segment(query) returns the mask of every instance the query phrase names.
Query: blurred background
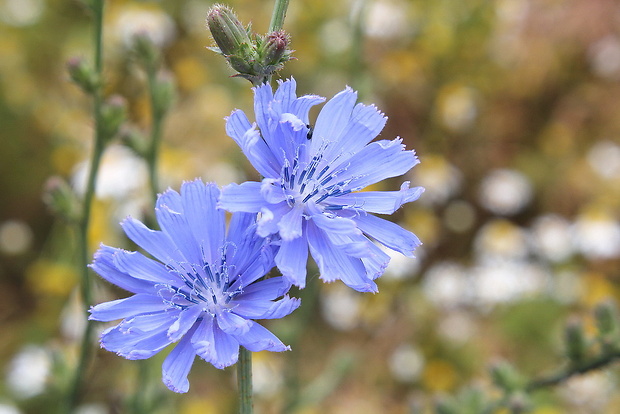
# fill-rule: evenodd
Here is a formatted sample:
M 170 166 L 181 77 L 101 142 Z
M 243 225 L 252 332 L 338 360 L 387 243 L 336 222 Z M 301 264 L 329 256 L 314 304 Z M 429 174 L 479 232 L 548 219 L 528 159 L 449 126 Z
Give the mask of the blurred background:
M 577 317 L 593 332 L 592 306 L 620 294 L 620 2 L 613 0 L 292 0 L 284 28 L 291 33 L 295 58 L 279 75 L 296 77 L 299 93 L 330 97 L 348 85 L 358 90 L 361 102 L 374 103 L 390 118 L 381 138 L 401 136 L 423 161 L 408 176 L 383 183 L 381 189 L 396 190 L 404 179 L 427 188 L 422 198 L 392 216 L 424 241 L 414 260 L 395 255 L 375 295 L 357 293 L 341 284 L 318 285 L 300 292 L 306 303 L 290 317 L 267 325 L 294 349 L 286 354 L 260 353 L 253 357 L 256 413 L 431 413 L 434 399 L 472 385 L 491 391 L 488 368 L 494 361 L 509 360 L 529 377 L 553 372 L 562 362 L 562 332 L 567 319 Z M 52 413 L 68 383 L 85 323 L 78 293 L 76 236 L 71 226 L 53 215 L 43 202 L 45 184 L 51 176 L 61 176 L 82 192 L 93 133 L 89 98 L 70 82 L 65 63 L 74 56 L 92 59 L 91 18 L 78 0 L 0 0 L 0 414 Z M 147 30 L 164 52 L 164 69 L 175 81 L 178 97 L 165 123 L 161 165 L 162 190 L 198 176 L 221 185 L 259 178 L 224 129 L 224 117 L 237 107 L 253 118 L 250 82 L 235 78 L 223 59 L 205 48 L 213 44 L 203 21 L 212 2 L 199 0 L 128 1 L 107 0 L 104 32 L 106 95 L 121 94 L 128 102 L 130 125 L 141 130 L 150 126 L 145 77 L 128 49 L 134 32 Z M 155 413 L 233 413 L 236 395 L 234 367 L 221 371 L 198 359 L 190 375 L 191 389 L 187 395 L 174 395 L 160 383 L 161 355 L 148 362 L 129 361 L 99 349 L 87 376 L 86 394 L 79 414 L 130 413 L 136 389 Z M 110 143 L 103 158 L 90 237 L 93 251 L 101 243 L 130 248 L 117 223 L 128 214 L 141 218 L 150 208 L 145 163 L 118 139 Z M 617 413 L 620 402 L 618 367 L 570 379 L 563 385 L 534 394 L 535 414 L 586 413 Z M 229 0 L 240 18 L 260 34 L 267 30 L 273 2 L 265 0 Z M 96 302 L 124 297 L 125 293 L 97 279 Z

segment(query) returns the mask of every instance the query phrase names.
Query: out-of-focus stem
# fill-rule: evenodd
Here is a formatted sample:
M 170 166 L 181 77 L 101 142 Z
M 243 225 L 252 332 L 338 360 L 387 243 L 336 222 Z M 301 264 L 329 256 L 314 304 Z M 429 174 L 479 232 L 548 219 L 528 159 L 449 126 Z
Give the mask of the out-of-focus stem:
M 84 193 L 81 218 L 78 229 L 79 245 L 79 264 L 81 271 L 81 294 L 85 309 L 85 316 L 88 317 L 88 310 L 92 303 L 92 292 L 89 269 L 90 255 L 88 243 L 88 232 L 90 223 L 92 202 L 94 198 L 98 171 L 105 144 L 105 138 L 103 133 L 102 114 L 102 89 L 101 85 L 103 61 L 103 47 L 102 43 L 103 31 L 104 0 L 93 0 L 91 5 L 94 22 L 94 68 L 97 80 L 97 86 L 93 92 L 93 114 L 95 126 L 94 139 L 94 144 L 87 181 L 86 189 Z M 72 412 L 79 402 L 83 386 L 85 372 L 92 352 L 91 340 L 93 329 L 93 323 L 87 322 L 82 341 L 78 363 L 71 386 L 68 398 L 68 412 Z
M 285 17 L 289 2 L 289 0 L 276 0 L 275 3 L 273 12 L 269 28 L 269 33 L 274 32 L 282 29 L 284 22 Z

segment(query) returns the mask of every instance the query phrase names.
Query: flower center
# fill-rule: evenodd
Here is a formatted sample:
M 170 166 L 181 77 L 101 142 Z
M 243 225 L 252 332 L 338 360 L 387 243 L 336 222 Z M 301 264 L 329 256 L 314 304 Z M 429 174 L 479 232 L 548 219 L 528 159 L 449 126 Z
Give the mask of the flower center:
M 177 262 L 167 265 L 168 272 L 177 275 L 185 284 L 180 286 L 166 285 L 160 289 L 160 296 L 168 302 L 170 306 L 179 309 L 184 309 L 193 306 L 202 306 L 204 311 L 214 315 L 219 311 L 230 308 L 229 302 L 241 292 L 237 290 L 230 290 L 229 266 L 222 264 L 218 267 L 207 264 L 200 266 L 192 263 L 182 262 Z
M 333 165 L 321 163 L 323 157 L 322 153 L 318 153 L 308 163 L 299 163 L 299 157 L 295 158 L 292 167 L 286 159 L 282 169 L 280 184 L 290 206 L 300 203 L 304 204 L 310 201 L 319 204 L 329 197 L 334 197 L 350 193 L 353 190 L 346 188 L 350 185 L 351 179 L 338 181 L 336 177 L 347 169 L 345 168 L 329 171 Z M 327 210 L 333 210 L 342 209 L 342 206 L 328 205 L 322 206 Z

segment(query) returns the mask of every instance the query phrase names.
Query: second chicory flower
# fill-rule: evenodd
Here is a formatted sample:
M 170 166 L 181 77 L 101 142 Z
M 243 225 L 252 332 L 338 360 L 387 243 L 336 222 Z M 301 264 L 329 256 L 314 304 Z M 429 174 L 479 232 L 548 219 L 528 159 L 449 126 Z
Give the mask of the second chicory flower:
M 252 164 L 264 178 L 261 182 L 246 182 L 240 185 L 232 184 L 223 188 L 220 203 L 221 207 L 233 212 L 261 213 L 257 228 L 258 236 L 279 238 L 280 248 L 274 260 L 282 274 L 297 286 L 305 287 L 308 250 L 319 267 L 322 279 L 326 281 L 342 280 L 345 284 L 359 291 L 377 292 L 375 279 L 383 273 L 390 259 L 371 239 L 410 257 L 420 241 L 414 234 L 391 222 L 370 213 L 391 214 L 404 204 L 416 200 L 424 190 L 420 187 L 409 188 L 409 182 L 404 182 L 399 191 L 360 191 L 369 185 L 404 174 L 419 162 L 414 151 L 406 151 L 401 139 L 372 141 L 384 127 L 387 118 L 372 105 L 356 104 L 357 94 L 350 87 L 337 94 L 322 108 L 313 128 L 309 123 L 308 110 L 325 99 L 314 95 L 296 96 L 296 82 L 291 79 L 280 83 L 275 95 L 268 83 L 255 88 L 254 106 L 256 123 L 252 125 L 243 111 L 235 110 L 227 120 L 227 132 L 237 143 Z

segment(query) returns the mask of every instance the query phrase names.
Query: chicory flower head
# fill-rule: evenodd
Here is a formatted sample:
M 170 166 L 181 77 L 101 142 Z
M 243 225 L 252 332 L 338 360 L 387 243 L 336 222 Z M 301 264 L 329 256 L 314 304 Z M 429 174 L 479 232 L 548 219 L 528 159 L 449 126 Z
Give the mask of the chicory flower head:
M 261 236 L 279 235 L 280 248 L 274 260 L 282 274 L 299 287 L 305 286 L 308 249 L 319 268 L 322 280 L 331 281 L 339 279 L 355 290 L 377 292 L 374 280 L 382 274 L 390 258 L 371 239 L 410 257 L 420 241 L 414 234 L 391 222 L 369 213 L 391 214 L 405 203 L 416 200 L 424 190 L 420 187 L 409 188 L 409 182 L 404 182 L 399 191 L 359 191 L 370 185 L 405 173 L 419 162 L 414 152 L 405 150 L 401 139 L 372 141 L 384 127 L 387 118 L 375 107 L 356 103 L 358 94 L 348 87 L 328 101 L 319 113 L 314 128 L 309 124 L 308 113 L 311 107 L 325 100 L 313 95 L 297 97 L 294 78 L 280 83 L 275 95 L 268 84 L 254 88 L 255 96 L 254 106 L 256 123 L 252 125 L 242 110 L 235 110 L 227 120 L 227 133 L 235 140 L 251 163 L 264 178 L 261 182 L 246 182 L 240 185 L 232 184 L 222 189 L 219 206 L 233 212 L 261 213 L 256 232 Z
M 101 336 L 101 347 L 129 359 L 146 359 L 156 354 L 172 343 L 178 342 L 163 363 L 163 382 L 174 392 L 187 392 L 189 388 L 188 375 L 196 354 L 219 369 L 237 363 L 240 344 L 251 351 L 284 351 L 288 349 L 276 336 L 253 320 L 278 318 L 288 315 L 300 305 L 300 300 L 286 296 L 291 284 L 282 276 L 260 280 L 274 265 L 274 246 L 255 234 L 256 214 L 237 213 L 233 215 L 226 235 L 225 212 L 216 208 L 220 190 L 213 184 L 207 184 L 197 181 L 183 183 L 180 194 L 170 189 L 157 198 L 156 217 L 162 231 L 151 230 L 134 218 L 128 218 L 121 224 L 129 238 L 153 256 L 154 260 L 142 254 L 101 245 L 91 267 L 106 280 L 134 294 L 127 298 L 103 303 L 91 308 L 90 319 L 100 321 L 122 320 L 119 324 L 104 331 Z

